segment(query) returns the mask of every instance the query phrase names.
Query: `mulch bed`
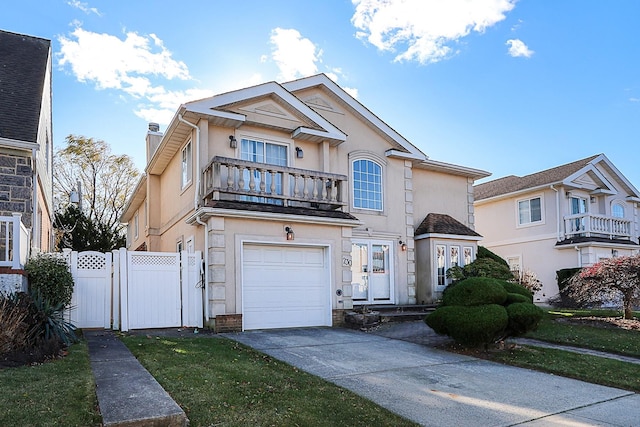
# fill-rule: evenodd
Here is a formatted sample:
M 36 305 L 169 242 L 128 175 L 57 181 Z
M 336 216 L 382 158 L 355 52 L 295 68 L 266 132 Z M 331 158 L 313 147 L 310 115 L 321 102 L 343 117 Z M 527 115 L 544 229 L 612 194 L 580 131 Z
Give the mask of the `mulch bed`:
M 7 353 L 0 355 L 0 369 L 39 364 L 64 357 L 67 353 L 66 348 L 59 342 L 55 340 L 49 340 L 51 341 L 44 342 L 38 347 L 23 349 Z

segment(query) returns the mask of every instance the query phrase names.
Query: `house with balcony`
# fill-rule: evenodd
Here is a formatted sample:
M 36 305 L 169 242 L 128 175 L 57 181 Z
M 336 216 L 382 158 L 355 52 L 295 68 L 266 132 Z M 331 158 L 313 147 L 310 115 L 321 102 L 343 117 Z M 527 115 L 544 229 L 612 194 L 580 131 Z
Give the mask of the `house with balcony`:
M 265 83 L 181 105 L 164 133 L 151 123 L 147 135 L 147 163 L 144 174 L 130 198 L 121 220 L 128 225 L 128 248 L 132 250 L 161 251 L 203 251 L 205 266 L 202 282 L 205 322 L 219 331 L 310 326 L 329 326 L 341 323 L 345 312 L 361 306 L 406 305 L 434 301 L 447 283 L 442 270 L 448 265 L 472 262 L 480 236 L 474 232 L 473 182 L 490 174 L 481 170 L 432 160 L 325 75 L 321 74 L 285 83 Z
M 52 159 L 51 58 L 50 40 L 0 30 L 0 292 L 20 290 L 26 286 L 22 269 L 30 253 L 41 250 L 50 251 L 52 240 Z
M 513 271 L 521 273 L 527 270 L 534 272 L 542 282 L 543 289 L 535 295 L 535 301 L 544 302 L 558 294 L 556 271 L 567 268 L 578 268 L 592 265 L 602 259 L 638 253 L 640 193 L 603 153 L 526 176 L 509 176 L 475 185 L 475 198 L 476 230 L 484 236 L 483 245 L 508 261 Z

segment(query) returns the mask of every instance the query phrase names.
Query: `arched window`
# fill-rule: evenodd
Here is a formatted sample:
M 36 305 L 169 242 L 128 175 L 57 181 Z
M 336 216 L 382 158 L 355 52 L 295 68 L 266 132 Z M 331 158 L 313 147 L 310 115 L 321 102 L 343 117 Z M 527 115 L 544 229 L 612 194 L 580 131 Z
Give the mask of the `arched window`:
M 353 160 L 353 204 L 354 208 L 382 211 L 383 207 L 382 176 L 382 167 L 377 163 L 373 161 L 365 159 Z
M 624 218 L 625 216 L 624 207 L 622 204 L 618 203 L 614 203 L 612 206 L 612 216 L 618 218 Z

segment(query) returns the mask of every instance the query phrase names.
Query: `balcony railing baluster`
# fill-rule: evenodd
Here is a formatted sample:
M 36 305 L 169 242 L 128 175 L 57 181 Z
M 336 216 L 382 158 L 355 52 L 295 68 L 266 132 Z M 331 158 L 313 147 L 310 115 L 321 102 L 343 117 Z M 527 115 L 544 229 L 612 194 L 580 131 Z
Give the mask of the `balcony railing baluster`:
M 217 156 L 203 169 L 203 192 L 205 199 L 224 200 L 237 200 L 246 201 L 248 196 L 258 196 L 249 200 L 257 203 L 278 204 L 286 206 L 300 206 L 318 209 L 340 209 L 346 204 L 342 197 L 342 185 L 347 182 L 347 177 L 343 175 L 253 162 Z M 222 187 L 220 182 L 225 182 L 226 186 Z

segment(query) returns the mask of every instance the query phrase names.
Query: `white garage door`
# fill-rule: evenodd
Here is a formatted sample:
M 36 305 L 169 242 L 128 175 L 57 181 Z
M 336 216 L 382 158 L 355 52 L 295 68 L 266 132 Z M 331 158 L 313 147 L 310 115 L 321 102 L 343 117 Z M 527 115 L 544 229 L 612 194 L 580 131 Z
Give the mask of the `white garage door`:
M 306 247 L 244 244 L 243 251 L 243 325 L 245 330 L 313 326 L 331 326 L 330 283 L 327 263 L 325 259 L 325 249 L 320 247 Z

